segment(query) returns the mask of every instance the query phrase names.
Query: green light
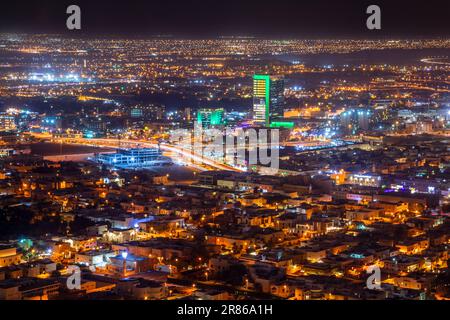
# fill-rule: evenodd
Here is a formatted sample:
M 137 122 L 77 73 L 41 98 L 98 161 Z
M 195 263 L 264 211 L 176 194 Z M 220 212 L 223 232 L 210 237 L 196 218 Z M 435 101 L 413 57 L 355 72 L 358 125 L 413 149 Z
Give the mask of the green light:
M 223 117 L 223 111 L 222 109 L 218 109 L 218 110 L 213 111 L 211 115 L 211 125 L 220 125 L 222 121 Z
M 271 123 L 270 122 L 270 127 L 273 128 L 279 127 L 283 128 L 287 128 L 292 129 L 294 126 L 295 125 L 294 122 L 293 122 L 275 121 Z
M 202 124 L 202 126 L 206 128 L 212 126 L 216 126 L 223 125 L 223 119 L 224 109 L 220 108 L 218 109 L 199 109 L 198 113 L 197 114 L 197 122 Z
M 254 75 L 254 80 L 264 80 L 265 82 L 265 116 L 266 126 L 268 126 L 270 122 L 270 118 L 269 120 L 270 114 L 270 75 Z

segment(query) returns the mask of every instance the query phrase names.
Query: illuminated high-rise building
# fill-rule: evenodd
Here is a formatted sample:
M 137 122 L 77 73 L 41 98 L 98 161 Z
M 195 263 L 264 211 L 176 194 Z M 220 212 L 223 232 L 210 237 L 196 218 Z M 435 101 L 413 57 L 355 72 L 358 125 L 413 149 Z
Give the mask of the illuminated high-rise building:
M 266 75 L 253 75 L 253 121 L 269 126 L 272 121 L 283 117 L 284 109 L 284 79 L 281 77 Z
M 360 131 L 367 131 L 370 127 L 372 114 L 370 110 L 362 108 L 364 109 L 350 109 L 340 114 L 340 123 L 342 131 L 346 134 L 354 134 Z
M 1 113 L 0 116 L 0 131 L 6 131 L 13 130 L 16 128 L 15 117 L 11 115 L 5 113 Z
M 224 108 L 210 109 L 202 108 L 204 109 L 199 109 L 197 113 L 197 122 L 201 124 L 204 129 L 209 128 L 213 126 L 219 126 L 225 124 L 223 123 L 224 117 Z
M 165 106 L 163 105 L 145 104 L 147 105 L 137 104 L 139 105 L 132 106 L 129 110 L 129 114 L 131 118 L 139 118 L 145 120 L 161 120 L 164 118 L 165 112 Z
M 191 121 L 191 109 L 190 107 L 186 107 L 184 110 L 184 117 L 186 121 Z

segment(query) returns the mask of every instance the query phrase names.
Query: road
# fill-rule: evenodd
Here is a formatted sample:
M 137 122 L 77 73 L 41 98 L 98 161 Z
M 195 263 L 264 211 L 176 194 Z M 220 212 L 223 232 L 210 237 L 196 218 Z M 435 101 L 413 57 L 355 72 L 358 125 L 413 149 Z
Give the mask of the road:
M 68 144 L 91 145 L 101 147 L 117 147 L 158 148 L 158 144 L 156 141 L 120 139 L 104 138 L 91 138 L 69 137 L 71 138 L 54 137 L 49 134 L 29 133 L 37 138 L 48 140 L 59 143 Z M 169 157 L 178 162 L 181 160 L 185 164 L 189 166 L 203 171 L 211 169 L 220 170 L 226 170 L 230 171 L 241 172 L 242 170 L 205 157 L 190 150 L 187 150 L 181 147 L 165 143 L 160 143 L 159 148 L 164 151 L 170 152 Z

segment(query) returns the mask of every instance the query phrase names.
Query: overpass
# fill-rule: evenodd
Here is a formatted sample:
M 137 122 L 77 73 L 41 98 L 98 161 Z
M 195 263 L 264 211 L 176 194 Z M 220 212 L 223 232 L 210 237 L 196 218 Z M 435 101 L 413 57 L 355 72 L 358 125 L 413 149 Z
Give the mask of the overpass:
M 207 158 L 192 151 L 178 146 L 165 143 L 158 144 L 156 141 L 123 139 L 103 138 L 94 138 L 70 137 L 54 137 L 50 134 L 29 133 L 37 138 L 59 143 L 67 144 L 88 145 L 100 147 L 129 148 L 159 148 L 164 151 L 171 152 L 168 156 L 179 162 L 181 154 L 183 160 L 187 160 L 185 164 L 189 166 L 203 171 L 212 169 L 219 170 L 225 170 L 239 172 L 244 171 L 232 166 Z

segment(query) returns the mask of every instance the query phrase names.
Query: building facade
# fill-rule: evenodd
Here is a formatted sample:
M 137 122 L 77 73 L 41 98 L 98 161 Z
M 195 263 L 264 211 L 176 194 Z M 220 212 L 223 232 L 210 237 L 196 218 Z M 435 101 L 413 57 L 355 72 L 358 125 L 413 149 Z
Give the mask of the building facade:
M 253 75 L 253 119 L 255 122 L 269 126 L 272 121 L 283 117 L 284 111 L 284 79 L 280 77 L 267 75 Z

